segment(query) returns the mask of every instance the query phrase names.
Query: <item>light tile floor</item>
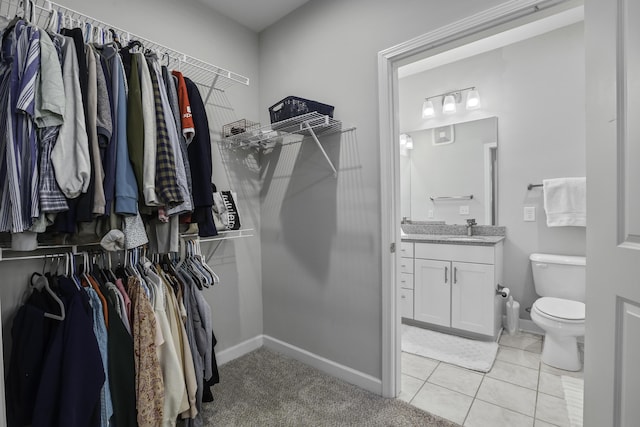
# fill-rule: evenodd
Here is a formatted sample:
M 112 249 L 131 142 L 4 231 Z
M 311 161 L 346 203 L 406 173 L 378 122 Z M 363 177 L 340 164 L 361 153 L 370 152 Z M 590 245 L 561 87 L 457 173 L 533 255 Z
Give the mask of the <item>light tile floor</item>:
M 541 363 L 542 336 L 523 332 L 510 336 L 505 333 L 500 338 L 497 358 L 490 372 L 485 374 L 408 353 L 402 353 L 402 391 L 399 398 L 417 407 L 467 427 L 546 427 L 551 426 L 572 427 L 569 418 L 561 376 L 583 378 L 583 372 L 572 372 L 556 369 Z

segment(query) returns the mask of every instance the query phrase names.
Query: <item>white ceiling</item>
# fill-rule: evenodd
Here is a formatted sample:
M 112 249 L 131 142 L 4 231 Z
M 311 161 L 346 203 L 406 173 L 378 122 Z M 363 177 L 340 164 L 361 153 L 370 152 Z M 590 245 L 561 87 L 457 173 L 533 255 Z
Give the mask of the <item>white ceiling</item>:
M 256 32 L 259 32 L 276 22 L 310 0 L 198 0 L 219 13 L 231 19 Z

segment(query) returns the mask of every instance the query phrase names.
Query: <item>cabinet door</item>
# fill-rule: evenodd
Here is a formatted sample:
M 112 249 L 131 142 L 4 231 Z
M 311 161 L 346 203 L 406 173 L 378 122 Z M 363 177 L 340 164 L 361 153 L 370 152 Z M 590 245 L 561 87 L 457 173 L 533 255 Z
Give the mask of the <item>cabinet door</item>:
M 400 289 L 401 307 L 401 316 L 404 318 L 414 319 L 414 291 L 410 289 L 402 288 Z
M 496 297 L 494 279 L 494 265 L 457 262 L 453 262 L 451 297 L 451 327 L 486 335 L 494 335 L 494 302 Z
M 449 327 L 450 323 L 451 273 L 451 262 L 421 259 L 415 259 L 414 292 L 414 319 L 434 324 Z

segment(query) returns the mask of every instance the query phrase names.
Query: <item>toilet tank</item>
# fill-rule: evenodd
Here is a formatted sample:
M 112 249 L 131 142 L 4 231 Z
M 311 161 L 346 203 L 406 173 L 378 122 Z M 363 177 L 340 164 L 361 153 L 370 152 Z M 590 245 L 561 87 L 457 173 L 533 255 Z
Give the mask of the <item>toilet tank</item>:
M 534 253 L 530 255 L 530 259 L 532 268 L 535 289 L 537 294 L 542 297 L 555 297 L 585 302 L 586 276 L 586 258 L 581 256 L 570 256 Z

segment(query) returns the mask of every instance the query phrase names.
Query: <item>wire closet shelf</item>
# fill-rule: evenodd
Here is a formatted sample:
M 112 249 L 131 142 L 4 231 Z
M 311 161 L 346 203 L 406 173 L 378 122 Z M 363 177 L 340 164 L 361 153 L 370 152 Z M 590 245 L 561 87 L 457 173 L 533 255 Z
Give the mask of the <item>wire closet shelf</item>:
M 227 136 L 224 141 L 228 143 L 230 147 L 262 147 L 271 140 L 288 135 L 317 136 L 346 131 L 342 127 L 342 122 L 325 115 L 315 112 L 311 112 L 305 114 L 287 119 L 234 135 Z
M 157 53 L 159 58 L 168 60 L 169 66 L 179 70 L 197 84 L 208 90 L 205 99 L 205 104 L 210 97 L 213 90 L 223 91 L 237 84 L 249 86 L 249 78 L 223 68 L 198 59 L 184 53 L 160 44 L 74 10 L 54 2 L 42 0 L 32 0 L 33 9 L 30 15 L 33 24 L 44 28 L 52 13 L 59 12 L 63 15 L 64 19 L 60 24 L 75 27 L 101 29 L 103 34 L 108 35 L 112 29 L 124 45 L 133 40 L 137 40 L 147 49 Z M 0 15 L 10 19 L 17 15 L 25 16 L 25 7 L 29 5 L 29 1 L 13 0 L 0 0 Z

